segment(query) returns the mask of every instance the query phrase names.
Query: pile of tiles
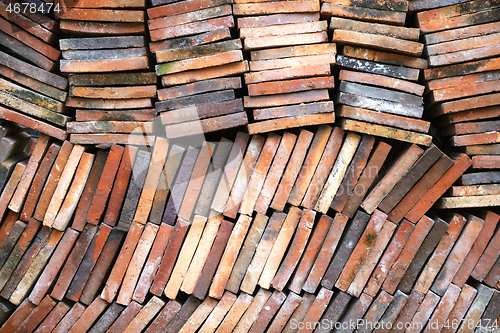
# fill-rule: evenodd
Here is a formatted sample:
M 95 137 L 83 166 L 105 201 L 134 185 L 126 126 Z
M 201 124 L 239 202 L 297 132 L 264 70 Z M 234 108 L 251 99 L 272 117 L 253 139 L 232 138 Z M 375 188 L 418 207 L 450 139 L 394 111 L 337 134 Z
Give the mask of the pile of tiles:
M 247 115 L 243 110 L 243 100 L 235 97 L 235 90 L 242 89 L 241 78 L 235 76 L 248 71 L 248 62 L 243 59 L 242 47 L 240 39 L 232 37 L 230 29 L 235 26 L 231 2 L 225 0 L 211 2 L 187 0 L 173 3 L 169 1 L 152 1 L 155 7 L 148 9 L 150 35 L 151 39 L 150 50 L 155 54 L 157 63 L 156 74 L 161 77 L 162 86 L 169 87 L 158 91 L 159 102 L 155 104 L 168 138 L 182 137 L 188 135 L 208 133 L 242 126 L 248 123 Z
M 237 21 L 240 37 L 243 41 L 245 51 L 250 51 L 249 73 L 245 73 L 245 83 L 248 89 L 248 96 L 244 96 L 244 105 L 252 114 L 253 121 L 248 127 L 249 133 L 253 134 L 290 128 L 335 122 L 333 103 L 330 99 L 329 92 L 335 85 L 331 66 L 335 64 L 336 44 L 328 43 L 327 28 L 327 21 L 321 21 L 319 15 L 319 1 L 298 1 L 257 2 L 235 1 L 235 15 L 240 16 Z
M 61 1 L 61 11 L 56 13 L 56 17 L 60 19 L 60 27 L 70 38 L 61 39 L 59 43 L 62 54 L 60 65 L 61 72 L 69 74 L 69 96 L 66 102 L 66 107 L 75 109 L 75 119 L 67 124 L 68 131 L 71 135 L 71 142 L 83 144 L 110 144 L 119 143 L 150 144 L 154 143 L 153 122 L 147 122 L 155 118 L 156 113 L 153 107 L 153 101 L 156 97 L 156 76 L 150 70 L 152 66 L 148 56 L 145 15 L 145 1 Z
M 59 66 L 60 51 L 58 45 L 59 35 L 58 22 L 49 17 L 54 11 L 60 9 L 59 5 L 41 3 L 23 3 L 13 0 L 0 1 L 0 112 L 1 118 L 47 134 L 62 140 L 66 139 L 66 125 L 71 119 L 64 106 L 67 96 L 68 80 L 56 74 Z
M 498 127 L 498 2 L 490 0 L 337 1 L 171 0 L 135 1 L 56 1 L 50 14 L 8 12 L 18 0 L 1 0 L 0 81 L 0 254 L 0 333 L 23 332 L 149 332 L 280 332 L 435 333 L 495 332 L 500 318 L 500 240 Z M 42 54 L 53 62 L 50 68 L 37 62 Z M 45 43 L 63 56 L 50 59 Z
M 500 50 L 498 43 L 500 27 L 495 18 L 498 3 L 485 1 L 471 1 L 449 6 L 446 10 L 439 8 L 417 13 L 417 19 L 424 36 L 430 69 L 425 71 L 425 78 L 429 93 L 427 103 L 429 109 L 428 115 L 433 118 L 440 131 L 440 135 L 448 140 L 452 150 L 464 152 L 473 157 L 471 175 L 464 176 L 461 185 L 456 187 L 445 197 L 440 200 L 439 207 L 450 208 L 499 206 L 500 194 L 496 189 L 498 182 L 495 177 L 500 167 L 500 130 L 498 118 L 500 114 L 500 82 L 499 78 Z

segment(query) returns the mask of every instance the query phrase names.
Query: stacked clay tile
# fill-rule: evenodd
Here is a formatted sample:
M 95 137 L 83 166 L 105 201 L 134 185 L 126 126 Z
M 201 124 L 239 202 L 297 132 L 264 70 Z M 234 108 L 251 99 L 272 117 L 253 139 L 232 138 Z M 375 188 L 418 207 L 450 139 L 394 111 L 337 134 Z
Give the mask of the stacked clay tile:
M 242 126 L 248 123 L 241 98 L 237 98 L 236 94 L 242 87 L 240 74 L 248 71 L 248 63 L 243 60 L 242 45 L 240 40 L 232 37 L 231 30 L 235 26 L 231 1 L 175 1 L 153 1 L 153 8 L 148 9 L 150 37 L 151 37 L 150 49 L 156 58 L 156 73 L 161 79 L 162 86 L 167 88 L 159 90 L 156 108 L 161 118 L 161 122 L 165 127 L 167 138 L 174 138 L 197 134 L 208 133 Z
M 433 146 L 425 150 L 415 145 L 402 149 L 400 158 L 390 154 L 391 146 L 372 136 L 346 132 L 337 127 L 321 126 L 313 133 L 303 129 L 298 135 L 291 132 L 253 136 L 240 132 L 234 138 L 183 147 L 158 137 L 151 152 L 132 146 L 113 145 L 108 152 L 86 153 L 84 147 L 67 142 L 51 142 L 48 136 L 40 136 L 26 164 L 13 173 L 1 196 L 1 246 L 6 252 L 0 272 L 1 295 L 4 299 L 2 311 L 12 314 L 14 304 L 18 308 L 3 325 L 4 330 L 49 327 L 76 332 L 112 330 L 186 332 L 211 330 L 223 332 L 243 329 L 257 332 L 291 330 L 296 320 L 311 324 L 322 319 L 347 323 L 352 320 L 420 323 L 424 325 L 446 325 L 446 319 L 460 317 L 477 323 L 479 316 L 498 317 L 498 292 L 493 289 L 500 278 L 496 259 L 500 253 L 497 243 L 500 233 L 496 229 L 500 216 L 490 211 L 480 211 L 470 214 L 429 210 L 428 202 L 438 197 L 468 166 L 464 159 L 454 163 L 440 179 L 448 182 L 433 186 L 405 219 L 398 221 L 386 208 L 416 179 L 438 175 L 437 165 L 450 166 L 449 158 Z M 421 191 L 429 182 L 412 187 Z M 483 283 L 471 285 L 470 276 Z
M 61 10 L 61 5 L 47 4 L 41 2 L 32 4 L 19 2 L 12 0 L 7 0 L 0 3 L 0 45 L 9 53 L 42 69 L 52 72 L 57 70 L 60 53 L 57 44 L 60 34 L 57 21 L 50 17 Z M 6 66 L 12 69 L 16 69 L 10 66 Z M 6 65 L 3 61 L 1 65 Z
M 422 96 L 425 88 L 417 83 L 421 70 L 427 69 L 427 60 L 419 58 L 423 50 L 423 45 L 418 42 L 420 33 L 419 29 L 404 27 L 408 8 L 408 1 L 344 1 L 340 3 L 333 1 L 324 1 L 321 7 L 321 14 L 330 17 L 330 30 L 333 36 L 332 41 L 340 45 L 336 63 L 342 68 L 339 75 L 340 83 L 339 92 L 335 99 L 338 104 L 337 116 L 341 117 L 340 126 L 345 129 L 428 146 L 433 139 L 427 134 L 431 123 L 421 120 L 424 109 Z
M 328 43 L 327 22 L 319 19 L 319 1 L 297 1 L 257 2 L 237 1 L 234 5 L 234 14 L 238 17 L 237 24 L 244 46 L 244 50 L 250 52 L 249 73 L 245 73 L 245 83 L 248 89 L 248 96 L 244 96 L 244 105 L 253 120 L 248 127 L 249 133 L 254 134 L 296 127 L 331 123 L 335 121 L 333 103 L 330 99 L 329 91 L 333 89 L 335 84 L 333 76 L 331 76 L 332 66 L 335 62 L 336 44 Z
M 146 31 L 145 22 L 145 15 L 144 11 L 146 4 L 144 0 L 122 0 L 104 1 L 100 0 L 96 1 L 90 0 L 61 0 L 56 2 L 59 11 L 55 11 L 55 16 L 59 21 L 59 29 L 63 32 L 67 34 L 94 36 L 129 35 L 144 35 Z
M 467 36 L 467 46 L 480 53 L 463 62 L 427 69 L 419 81 L 396 77 L 405 73 L 417 76 L 427 60 L 401 54 L 414 52 L 418 29 L 396 27 L 413 22 L 405 11 L 417 15 L 421 25 L 447 28 L 424 35 L 422 40 L 438 36 L 494 35 L 499 5 L 494 1 L 439 0 L 323 2 L 322 8 L 337 44 L 327 43 L 324 22 L 319 20 L 319 3 L 309 1 L 259 2 L 244 0 L 180 1 L 152 0 L 151 14 L 175 9 L 175 13 L 149 20 L 151 35 L 170 31 L 175 37 L 150 43 L 157 57 L 175 57 L 157 67 L 163 71 L 228 60 L 223 54 L 239 55 L 248 44 L 249 73 L 222 71 L 233 65 L 247 67 L 242 61 L 165 74 L 164 79 L 196 80 L 166 87 L 159 91 L 162 125 L 159 133 L 105 133 L 96 143 L 77 144 L 76 132 L 67 141 L 65 128 L 50 132 L 43 122 L 9 121 L 4 111 L 0 125 L 0 333 L 23 332 L 148 332 L 254 332 L 458 333 L 498 331 L 500 312 L 500 213 L 492 200 L 498 181 L 494 142 L 462 146 L 453 145 L 468 136 L 494 137 L 496 104 L 490 82 L 496 82 L 496 69 L 471 66 L 470 61 L 490 63 L 495 47 L 474 43 Z M 55 15 L 67 38 L 63 40 L 63 68 L 93 68 L 90 63 L 101 66 L 101 71 L 70 74 L 70 100 L 113 105 L 142 101 L 146 86 L 157 88 L 157 75 L 144 69 L 112 71 L 112 66 L 129 66 L 116 45 L 140 45 L 124 52 L 150 60 L 145 52 L 144 23 L 107 21 L 150 6 L 130 1 L 57 2 L 67 11 Z M 5 48 L 0 69 L 2 78 L 42 94 L 56 94 L 49 82 L 62 82 Z M 124 109 L 80 109 L 66 130 L 93 124 L 107 131 L 130 122 L 151 120 L 157 111 L 150 107 Z M 331 92 L 336 74 L 341 128 L 334 123 L 332 98 L 299 103 L 301 97 Z M 421 109 L 422 100 L 426 102 L 422 120 L 344 101 L 397 111 Z M 252 121 L 248 128 L 218 119 L 247 112 Z M 232 26 L 212 26 L 210 21 L 231 17 L 235 13 L 242 44 Z M 467 109 L 435 117 L 434 113 L 451 101 Z M 243 109 L 243 101 L 254 103 L 266 100 L 291 104 Z M 290 73 L 299 77 L 249 83 L 260 75 L 273 78 Z M 427 44 L 430 52 L 446 50 L 448 42 Z M 463 82 L 474 85 L 475 96 L 446 95 L 452 92 L 469 94 Z M 309 121 L 327 115 L 333 119 L 313 127 Z M 458 74 L 430 80 L 424 95 L 425 79 L 441 73 Z M 347 129 L 350 120 L 365 124 L 363 129 Z M 430 141 L 428 118 L 438 129 Z M 460 196 L 470 207 L 449 204 Z M 308 44 L 288 45 L 301 38 L 309 39 Z M 334 45 L 340 45 L 336 71 Z M 255 46 L 270 41 L 287 45 Z M 312 74 L 312 68 L 324 68 L 323 74 Z M 126 141 L 119 141 L 114 134 L 126 134 Z M 312 36 L 319 36 L 323 42 L 310 43 Z M 271 112 L 273 119 L 256 119 Z M 375 130 L 371 125 L 384 126 L 384 131 Z M 391 37 L 389 46 L 380 41 Z M 452 99 L 437 102 L 444 95 Z M 18 104 L 21 113 L 27 104 Z
M 61 72 L 69 75 L 70 92 L 65 105 L 75 111 L 75 119 L 67 124 L 71 142 L 79 144 L 112 144 L 117 143 L 152 144 L 154 139 L 153 133 L 153 123 L 148 121 L 154 118 L 153 100 L 156 96 L 156 76 L 150 71 L 151 67 L 147 47 L 145 15 L 145 1 L 61 1 L 61 11 L 55 15 L 60 21 L 60 27 L 66 38 L 59 41 L 62 54 L 60 65 Z
M 430 68 L 425 71 L 425 80 L 429 91 L 428 100 L 428 115 L 439 129 L 440 134 L 453 151 L 463 152 L 472 157 L 472 168 L 450 192 L 440 200 L 439 207 L 448 208 L 498 206 L 500 197 L 497 188 L 500 183 L 498 178 L 500 165 L 499 150 L 500 136 L 498 121 L 500 99 L 498 69 L 500 49 L 498 45 L 499 33 L 499 26 L 495 19 L 498 4 L 488 1 L 472 1 L 439 8 L 424 8 L 429 10 L 418 12 L 417 19 L 424 37 Z
M 67 94 L 68 83 L 67 79 L 56 74 L 61 53 L 58 47 L 59 33 L 57 22 L 50 17 L 55 10 L 59 10 L 60 6 L 42 3 L 22 3 L 15 1 L 2 1 L 0 7 L 0 118 L 5 120 L 14 122 L 62 140 L 66 138 L 66 123 L 72 119 L 68 116 L 64 104 Z

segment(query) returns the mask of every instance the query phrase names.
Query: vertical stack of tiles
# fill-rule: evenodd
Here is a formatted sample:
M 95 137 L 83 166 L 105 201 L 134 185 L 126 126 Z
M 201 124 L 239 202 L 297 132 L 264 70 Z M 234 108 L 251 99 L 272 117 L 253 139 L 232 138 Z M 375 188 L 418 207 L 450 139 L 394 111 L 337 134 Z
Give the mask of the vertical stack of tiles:
M 12 121 L 27 127 L 63 140 L 67 137 L 65 126 L 70 119 L 65 113 L 64 103 L 67 95 L 67 79 L 55 74 L 61 53 L 58 48 L 59 31 L 57 22 L 49 17 L 49 13 L 60 10 L 60 6 L 41 2 L 33 3 L 23 3 L 13 0 L 0 1 L 0 119 Z
M 234 14 L 239 17 L 237 22 L 240 35 L 243 41 L 245 51 L 250 51 L 250 72 L 244 75 L 249 95 L 244 97 L 244 105 L 252 114 L 253 121 L 248 127 L 249 133 L 253 134 L 280 130 L 294 127 L 333 123 L 335 119 L 333 104 L 330 100 L 329 92 L 334 86 L 334 79 L 332 75 L 332 66 L 335 62 L 336 44 L 328 43 L 327 28 L 327 21 L 319 21 L 319 1 L 293 1 L 259 2 L 241 0 L 234 3 Z
M 421 120 L 423 113 L 423 97 L 424 87 L 416 83 L 421 70 L 427 68 L 427 60 L 418 58 L 422 54 L 423 44 L 419 43 L 419 29 L 404 27 L 408 5 L 408 1 L 342 1 L 341 3 L 324 1 L 321 8 L 322 15 L 331 17 L 330 26 L 333 36 L 333 42 L 343 46 L 336 62 L 342 69 L 339 76 L 340 82 L 339 92 L 335 99 L 338 104 L 337 116 L 341 117 L 340 126 L 344 129 L 429 146 L 432 138 L 424 133 L 429 132 L 430 123 Z
M 153 144 L 153 122 L 147 122 L 155 117 L 152 99 L 156 97 L 156 76 L 151 72 L 145 36 L 145 0 L 117 1 L 61 1 L 61 11 L 55 15 L 61 20 L 61 27 L 72 38 L 60 39 L 62 58 L 60 65 L 61 72 L 69 73 L 70 91 L 65 106 L 77 109 L 75 122 L 68 122 L 67 127 L 71 142 L 83 144 L 124 144 L 149 145 Z M 87 37 L 95 34 L 98 37 Z
M 161 82 L 164 88 L 158 91 L 159 102 L 155 106 L 160 115 L 162 124 L 166 126 L 166 137 L 171 138 L 213 132 L 246 125 L 248 121 L 241 99 L 235 97 L 235 90 L 242 88 L 240 73 L 248 72 L 248 64 L 243 58 L 241 40 L 232 38 L 230 29 L 235 27 L 231 1 L 224 0 L 212 1 L 185 1 L 175 2 L 158 0 L 153 2 L 153 8 L 148 9 L 150 35 L 151 39 L 150 50 L 155 54 L 157 62 L 156 74 L 161 77 Z
M 439 128 L 440 135 L 448 139 L 452 150 L 464 152 L 472 157 L 472 170 L 461 178 L 461 183 L 453 187 L 447 195 L 439 200 L 439 208 L 477 207 L 498 206 L 500 202 L 500 192 L 497 188 L 500 183 L 498 179 L 500 164 L 500 73 L 500 24 L 496 21 L 498 17 L 498 2 L 476 0 L 420 12 L 416 16 L 424 36 L 430 69 L 425 71 L 425 79 L 429 91 L 428 100 L 429 108 L 428 114 Z

